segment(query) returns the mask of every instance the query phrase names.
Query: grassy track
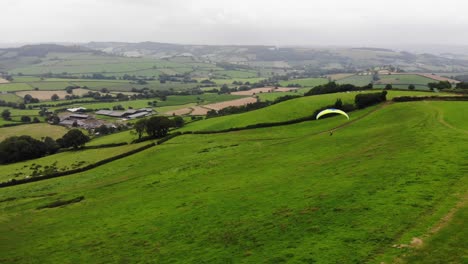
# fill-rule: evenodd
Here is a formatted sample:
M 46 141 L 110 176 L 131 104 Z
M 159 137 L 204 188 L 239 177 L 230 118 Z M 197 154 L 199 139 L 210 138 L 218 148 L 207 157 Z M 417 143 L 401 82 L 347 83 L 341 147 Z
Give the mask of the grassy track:
M 454 205 L 455 193 L 465 189 L 466 165 L 468 146 L 456 143 L 466 139 L 466 135 L 444 125 L 439 118 L 441 112 L 446 116 L 450 115 L 452 102 L 414 102 L 393 104 L 383 108 L 338 131 L 332 136 L 317 133 L 343 122 L 342 118 L 336 117 L 288 126 L 211 135 L 183 135 L 159 146 L 80 174 L 1 189 L 0 248 L 2 262 L 85 262 L 230 263 L 277 263 L 281 262 L 304 263 L 379 263 L 382 256 L 395 256 L 402 253 L 390 245 L 404 243 L 438 221 L 432 215 L 440 215 Z M 67 201 L 81 196 L 85 197 L 81 202 L 50 209 L 35 209 L 56 201 Z M 457 105 L 459 111 L 467 111 L 467 104 Z M 458 116 L 451 122 L 467 122 Z

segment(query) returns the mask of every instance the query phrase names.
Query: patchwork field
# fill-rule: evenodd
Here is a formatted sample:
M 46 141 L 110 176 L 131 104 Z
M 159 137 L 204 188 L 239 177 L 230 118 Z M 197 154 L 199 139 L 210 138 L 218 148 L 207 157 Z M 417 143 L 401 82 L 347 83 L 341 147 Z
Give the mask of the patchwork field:
M 434 82 L 434 80 L 420 75 L 406 74 L 393 74 L 389 75 L 379 75 L 380 79 L 380 80 L 375 83 L 378 84 L 404 84 L 407 86 L 410 84 L 427 86 L 428 83 L 433 82 Z
M 324 78 L 304 78 L 302 79 L 294 79 L 286 81 L 281 81 L 279 82 L 281 86 L 286 86 L 289 84 L 298 84 L 302 86 L 303 87 L 314 87 L 322 84 L 326 84 L 328 81 L 328 79 Z
M 18 103 L 23 102 L 22 98 L 21 98 L 14 94 L 10 93 L 0 93 L 0 100 L 2 100 L 6 102 L 14 102 Z
M 460 143 L 466 141 L 466 119 L 452 112 L 468 112 L 468 104 L 461 102 L 414 102 L 400 103 L 354 112 L 349 123 L 340 116 L 293 125 L 209 135 L 184 135 L 134 155 L 76 175 L 1 189 L 0 259 L 5 263 L 38 262 L 146 262 L 169 263 L 280 263 L 392 263 L 398 257 L 417 250 L 410 247 L 391 247 L 410 243 L 416 238 L 423 240 L 427 249 L 416 253 L 430 260 L 430 249 L 441 248 L 435 254 L 436 258 L 462 264 L 466 259 L 463 250 L 453 251 L 444 243 L 463 242 L 462 236 L 449 237 L 465 227 L 463 211 L 454 215 L 455 229 L 444 229 L 427 241 L 424 236 L 452 210 L 466 191 L 468 146 Z M 348 123 L 329 137 L 328 130 L 344 123 Z M 40 209 L 61 202 L 61 207 Z M 451 245 L 463 249 L 463 244 Z M 287 116 L 285 111 L 276 114 Z
M 340 79 L 336 81 L 339 84 L 352 84 L 356 86 L 363 86 L 367 85 L 372 82 L 372 76 L 370 75 L 353 75 L 348 77 Z
M 64 99 L 66 95 L 70 95 L 64 91 L 22 91 L 20 92 L 16 92 L 16 95 L 22 97 L 22 98 L 26 95 L 28 94 L 35 98 L 36 98 L 42 101 L 47 101 L 51 100 L 51 97 L 55 94 L 62 100 Z

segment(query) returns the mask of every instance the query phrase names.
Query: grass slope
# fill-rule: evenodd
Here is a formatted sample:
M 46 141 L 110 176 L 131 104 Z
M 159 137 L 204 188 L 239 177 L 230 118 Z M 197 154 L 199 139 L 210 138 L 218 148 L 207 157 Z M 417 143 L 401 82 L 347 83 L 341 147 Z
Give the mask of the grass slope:
M 0 182 L 6 181 L 13 178 L 20 179 L 30 175 L 34 171 L 30 168 L 39 165 L 43 168 L 57 162 L 56 167 L 61 171 L 63 171 L 86 166 L 99 161 L 124 153 L 145 145 L 150 142 L 142 143 L 114 147 L 72 151 L 63 152 L 33 160 L 31 160 L 5 165 L 0 165 L 2 173 L 0 176 Z
M 326 105 L 333 104 L 337 98 L 341 98 L 344 103 L 354 103 L 354 98 L 357 93 L 354 92 L 350 93 L 343 93 L 327 94 L 314 96 L 310 96 L 291 100 L 258 110 L 245 113 L 214 118 L 209 119 L 192 123 L 181 129 L 181 131 L 202 131 L 221 130 L 236 127 L 243 127 L 249 125 L 260 123 L 277 122 L 289 120 L 308 116 L 312 115 L 315 110 Z M 412 96 L 423 96 L 434 95 L 434 93 L 395 91 L 388 91 L 387 99 L 403 95 Z
M 304 263 L 378 263 L 382 254 L 398 254 L 391 244 L 407 242 L 405 238 L 420 235 L 422 227 L 431 226 L 437 220 L 432 217 L 454 205 L 454 193 L 466 189 L 463 183 L 468 147 L 460 143 L 467 135 L 445 125 L 439 118 L 446 108 L 451 108 L 451 102 L 437 104 L 438 111 L 430 102 L 391 104 L 335 132 L 333 136 L 317 133 L 344 122 L 338 117 L 288 126 L 212 135 L 183 135 L 159 146 L 89 171 L 72 176 L 1 189 L 0 261 L 11 263 L 32 262 L 126 263 L 132 262 L 181 263 L 277 263 L 281 262 Z M 81 201 L 51 209 L 35 209 L 59 201 Z M 467 104 L 460 104 L 458 111 L 467 111 Z M 455 122 L 465 123 L 466 119 L 454 117 Z

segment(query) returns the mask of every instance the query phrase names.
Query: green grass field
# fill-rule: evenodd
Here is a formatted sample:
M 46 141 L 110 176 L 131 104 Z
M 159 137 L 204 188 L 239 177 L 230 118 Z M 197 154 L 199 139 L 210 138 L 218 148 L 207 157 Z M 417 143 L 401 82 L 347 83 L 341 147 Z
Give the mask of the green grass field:
M 299 92 L 299 91 L 297 92 L 279 92 L 265 93 L 261 93 L 257 94 L 258 98 L 262 101 L 273 101 L 277 98 L 282 97 L 288 95 L 293 95 L 293 96 L 298 95 L 302 95 L 304 94 Z
M 345 103 L 354 103 L 354 98 L 357 93 L 355 91 L 350 93 L 343 93 L 327 94 L 316 96 L 310 96 L 287 101 L 254 111 L 233 115 L 218 117 L 192 123 L 181 129 L 183 131 L 206 131 L 221 130 L 236 127 L 242 127 L 255 124 L 277 122 L 300 118 L 312 115 L 314 111 L 323 106 L 334 104 L 339 97 Z M 387 97 L 389 99 L 399 96 L 421 96 L 434 95 L 434 93 L 424 92 L 389 91 Z
M 19 91 L 32 90 L 33 88 L 29 85 L 26 83 L 7 83 L 5 84 L 0 84 L 0 92 L 4 92 Z
M 69 130 L 64 127 L 60 126 L 56 126 L 45 123 L 39 123 L 35 124 L 28 124 L 17 126 L 0 128 L 0 141 L 4 140 L 5 138 L 13 136 L 28 135 L 37 139 L 48 136 L 54 139 L 56 139 L 61 137 Z
M 372 76 L 370 75 L 354 75 L 352 76 L 337 80 L 336 83 L 341 84 L 351 84 L 357 86 L 363 86 L 367 85 L 372 82 Z
M 32 174 L 33 170 L 30 168 L 39 165 L 43 167 L 49 166 L 55 162 L 57 162 L 56 166 L 60 171 L 64 171 L 76 168 L 80 168 L 105 159 L 124 153 L 143 146 L 150 142 L 142 142 L 144 143 L 133 144 L 107 148 L 90 149 L 86 150 L 70 151 L 55 154 L 37 159 L 31 160 L 5 165 L 0 165 L 2 172 L 0 179 L 0 183 L 14 178 L 17 179 L 21 179 Z
M 356 119 L 375 108 L 354 112 L 350 123 L 330 136 L 325 131 L 348 121 L 335 117 L 287 126 L 209 135 L 184 135 L 134 155 L 80 174 L 1 189 L 0 261 L 7 263 L 91 263 L 127 263 L 131 262 L 180 263 L 375 263 L 394 259 L 405 253 L 403 249 L 392 248 L 394 244 L 408 244 L 412 237 L 421 237 L 457 203 L 458 194 L 466 191 L 466 163 L 468 148 L 466 144 L 466 119 L 461 115 L 451 116 L 454 111 L 467 112 L 468 104 L 448 102 L 392 103 L 362 118 Z M 65 201 L 82 196 L 83 201 L 49 209 L 36 209 L 58 201 Z M 462 263 L 463 251 L 450 250 L 455 263 Z M 442 241 L 453 238 L 441 233 Z M 458 227 L 467 229 L 463 220 Z
M 379 81 L 383 84 L 388 84 L 386 83 L 395 84 L 406 84 L 407 87 L 410 84 L 427 86 L 428 83 L 432 82 L 436 82 L 435 80 L 422 76 L 418 75 L 408 74 L 393 74 L 391 75 L 379 75 L 380 79 Z
M 130 131 L 122 131 L 124 132 L 120 132 L 108 135 L 97 137 L 93 139 L 85 145 L 88 146 L 95 146 L 114 143 L 122 143 L 124 142 L 129 143 L 133 140 L 138 138 L 138 136 Z
M 12 93 L 5 93 L 7 94 L 0 93 L 0 100 L 7 102 L 14 102 L 19 103 L 23 102 L 22 98 Z
M 306 78 L 302 79 L 294 79 L 286 81 L 281 81 L 280 84 L 282 86 L 286 86 L 289 84 L 298 84 L 302 86 L 303 87 L 313 87 L 324 84 L 328 83 L 328 79 L 324 78 Z

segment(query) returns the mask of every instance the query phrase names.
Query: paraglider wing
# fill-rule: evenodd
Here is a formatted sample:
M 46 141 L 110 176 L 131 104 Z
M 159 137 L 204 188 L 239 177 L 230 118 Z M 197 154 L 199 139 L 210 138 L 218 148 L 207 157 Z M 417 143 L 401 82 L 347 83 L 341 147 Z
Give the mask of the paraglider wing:
M 318 119 L 322 116 L 328 114 L 334 113 L 336 114 L 340 114 L 346 116 L 346 117 L 349 121 L 349 117 L 344 111 L 337 109 L 329 108 L 331 109 L 326 109 L 322 111 L 317 114 L 316 119 Z

